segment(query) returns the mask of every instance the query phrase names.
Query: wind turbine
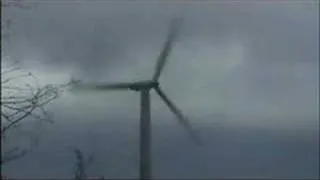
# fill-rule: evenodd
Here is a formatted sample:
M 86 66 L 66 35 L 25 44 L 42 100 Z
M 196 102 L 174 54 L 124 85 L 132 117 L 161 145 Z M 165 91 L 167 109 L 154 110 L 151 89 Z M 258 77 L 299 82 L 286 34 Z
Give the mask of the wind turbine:
M 164 44 L 163 48 L 157 60 L 157 63 L 155 69 L 154 74 L 151 80 L 142 81 L 134 82 L 121 83 L 105 84 L 84 84 L 79 81 L 75 84 L 74 89 L 83 91 L 84 90 L 131 90 L 135 91 L 140 92 L 141 96 L 140 103 L 141 108 L 140 113 L 140 172 L 139 170 L 140 179 L 151 179 L 152 166 L 151 149 L 151 130 L 150 107 L 150 91 L 155 90 L 156 92 L 168 107 L 171 111 L 177 118 L 179 124 L 183 126 L 194 140 L 196 143 L 200 143 L 200 141 L 188 120 L 177 107 L 168 97 L 164 92 L 160 86 L 159 81 L 160 76 L 166 62 L 171 51 L 173 42 L 176 38 L 179 26 L 175 20 L 169 29 L 169 33 L 167 39 Z

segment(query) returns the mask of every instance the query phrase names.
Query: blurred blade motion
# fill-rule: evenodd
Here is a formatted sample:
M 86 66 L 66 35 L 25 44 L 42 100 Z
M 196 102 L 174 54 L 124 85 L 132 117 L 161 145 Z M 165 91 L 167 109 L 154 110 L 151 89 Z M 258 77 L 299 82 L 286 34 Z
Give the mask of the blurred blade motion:
M 71 91 L 91 91 L 108 90 L 129 90 L 131 88 L 132 84 L 133 83 L 123 83 L 105 84 L 85 84 L 77 83 L 72 86 Z
M 182 113 L 173 103 L 165 94 L 160 88 L 161 87 L 156 87 L 155 89 L 158 94 L 161 98 L 167 105 L 172 113 L 177 117 L 178 121 L 178 123 L 184 127 L 188 132 L 193 140 L 199 145 L 203 144 L 202 143 L 200 139 L 193 128 L 192 128 L 191 124 L 187 119 Z
M 174 19 L 170 27 L 168 37 L 167 35 L 167 39 L 159 56 L 157 60 L 157 63 L 155 68 L 155 72 L 153 77 L 153 81 L 158 81 L 159 78 L 164 66 L 166 62 L 170 52 L 171 52 L 172 46 L 173 41 L 175 40 L 181 23 L 181 19 Z

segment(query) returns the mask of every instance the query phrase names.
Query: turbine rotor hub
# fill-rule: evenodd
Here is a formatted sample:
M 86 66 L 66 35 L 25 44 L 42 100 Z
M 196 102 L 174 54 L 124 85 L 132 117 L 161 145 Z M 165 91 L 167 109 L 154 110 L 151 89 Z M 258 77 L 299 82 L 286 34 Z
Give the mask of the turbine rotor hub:
M 142 81 L 134 83 L 133 83 L 130 88 L 131 90 L 138 91 L 145 90 L 149 90 L 153 88 L 155 88 L 159 86 L 159 83 L 156 81 Z

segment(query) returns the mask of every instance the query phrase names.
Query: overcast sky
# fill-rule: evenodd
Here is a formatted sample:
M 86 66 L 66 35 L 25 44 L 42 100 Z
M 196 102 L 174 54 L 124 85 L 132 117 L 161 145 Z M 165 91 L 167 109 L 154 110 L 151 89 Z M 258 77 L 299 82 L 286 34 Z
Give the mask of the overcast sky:
M 299 134 L 294 137 L 300 139 L 289 151 L 300 147 L 300 142 L 309 143 L 309 151 L 301 150 L 296 162 L 305 162 L 280 172 L 270 164 L 276 164 L 276 159 L 265 162 L 258 158 L 267 159 L 260 150 L 256 158 L 261 164 L 261 171 L 252 168 L 258 165 L 248 163 L 247 169 L 241 169 L 227 159 L 241 158 L 255 149 L 227 153 L 223 148 L 214 153 L 206 148 L 206 158 L 198 155 L 201 150 L 196 150 L 192 160 L 185 157 L 190 155 L 188 150 L 171 167 L 177 167 L 186 163 L 192 166 L 201 166 L 200 170 L 186 172 L 178 168 L 168 169 L 159 166 L 158 177 L 216 177 L 237 176 L 298 177 L 315 176 L 318 166 L 317 142 L 314 137 L 319 129 L 318 110 L 319 30 L 319 10 L 317 1 L 281 1 L 277 2 L 257 1 L 178 1 L 174 2 L 154 1 L 84 1 L 54 0 L 31 1 L 27 2 L 33 10 L 24 10 L 13 8 L 4 8 L 2 18 L 7 19 L 11 17 L 10 38 L 3 43 L 3 53 L 12 59 L 20 61 L 25 70 L 34 72 L 43 83 L 65 83 L 73 76 L 86 82 L 111 82 L 149 79 L 152 75 L 156 61 L 166 37 L 170 21 L 176 17 L 182 17 L 183 21 L 181 31 L 171 53 L 167 64 L 160 78 L 161 85 L 170 98 L 181 108 L 199 130 L 204 129 L 210 147 L 223 147 L 212 133 L 216 133 L 222 126 L 226 131 L 235 128 L 237 132 L 249 127 L 257 135 L 257 129 L 265 129 L 265 133 L 259 137 L 268 137 L 265 143 L 289 141 L 280 139 L 288 136 L 282 134 Z M 120 139 L 127 139 L 129 145 L 123 146 L 132 157 L 136 157 L 139 104 L 139 95 L 135 92 L 90 92 L 81 94 L 66 93 L 49 108 L 55 116 L 58 128 L 46 132 L 50 141 L 43 138 L 49 145 L 43 145 L 43 151 L 54 143 L 71 144 L 77 136 L 86 137 L 88 131 L 98 133 L 100 140 L 108 136 L 113 143 Z M 179 142 L 189 149 L 194 147 L 186 142 L 187 137 L 174 121 L 174 117 L 156 95 L 152 92 L 152 114 L 155 132 L 159 134 L 155 139 L 162 137 L 167 128 L 178 142 L 161 142 L 155 147 L 168 147 L 173 150 L 179 147 Z M 93 171 L 112 177 L 128 177 L 136 175 L 134 166 L 123 174 L 103 169 Z M 224 163 L 220 166 L 215 162 L 202 159 L 214 159 L 224 152 Z M 117 129 L 123 133 L 121 137 L 110 138 L 111 129 Z M 20 176 L 26 173 L 30 176 L 47 176 L 38 172 L 33 168 L 34 173 L 21 171 Z M 21 159 L 20 165 L 10 165 L 7 171 L 12 173 L 14 168 L 19 168 L 26 160 Z M 279 155 L 281 150 L 271 153 L 265 152 L 269 158 Z M 66 169 L 56 172 L 58 177 L 66 176 Z M 280 132 L 284 137 L 269 137 L 275 131 Z M 95 156 L 103 155 L 107 162 L 110 157 L 99 151 Z M 159 156 L 163 157 L 170 152 L 162 149 Z M 118 158 L 126 162 L 126 157 L 120 154 Z M 288 171 L 291 169 L 300 169 L 299 173 Z M 90 140 L 88 142 L 78 146 L 88 147 Z M 211 169 L 220 169 L 211 175 Z M 286 160 L 283 164 L 295 164 Z M 251 142 L 261 142 L 258 138 Z M 169 159 L 160 163 L 170 163 Z M 227 137 L 222 137 L 231 140 L 231 135 Z M 236 147 L 232 142 L 226 141 L 230 144 Z M 56 173 L 45 170 L 49 174 Z M 300 166 L 308 167 L 301 170 Z M 131 141 L 131 136 L 136 138 Z

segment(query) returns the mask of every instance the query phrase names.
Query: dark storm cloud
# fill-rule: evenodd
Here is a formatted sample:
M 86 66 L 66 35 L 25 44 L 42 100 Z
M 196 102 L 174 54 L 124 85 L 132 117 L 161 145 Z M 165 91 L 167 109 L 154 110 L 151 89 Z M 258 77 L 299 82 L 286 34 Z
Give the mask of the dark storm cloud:
M 125 61 L 130 61 L 130 55 L 139 54 L 145 54 L 144 48 L 153 48 L 155 58 L 165 37 L 169 21 L 172 17 L 181 16 L 185 17 L 184 28 L 180 40 L 186 44 L 191 44 L 195 41 L 206 41 L 214 44 L 218 44 L 234 36 L 246 42 L 250 50 L 248 60 L 255 61 L 304 61 L 313 61 L 317 58 L 318 36 L 317 14 L 317 7 L 313 2 L 299 3 L 235 2 L 170 3 L 156 2 L 149 3 L 143 2 L 132 3 L 128 2 L 80 2 L 61 1 L 40 2 L 33 12 L 20 13 L 17 18 L 20 34 L 26 37 L 29 43 L 39 48 L 46 56 L 48 61 L 54 64 L 66 64 L 70 62 L 83 68 L 98 68 L 108 62 Z M 130 52 L 130 48 L 134 50 L 138 48 L 138 52 Z
M 146 79 L 151 76 L 158 55 L 166 36 L 170 20 L 175 17 L 183 17 L 183 27 L 160 81 L 171 97 L 192 115 L 207 116 L 217 113 L 234 113 L 238 115 L 269 116 L 279 116 L 289 123 L 292 116 L 308 117 L 307 122 L 315 123 L 317 115 L 318 63 L 318 7 L 314 1 L 291 3 L 283 1 L 278 3 L 263 2 L 190 2 L 186 3 L 142 2 L 113 2 L 96 1 L 92 2 L 50 1 L 39 1 L 32 11 L 13 9 L 5 11 L 6 18 L 13 18 L 12 30 L 13 36 L 5 47 L 11 51 L 10 56 L 19 58 L 40 74 L 47 81 L 67 80 L 70 75 L 89 81 L 122 81 Z M 135 99 L 132 94 L 122 96 L 121 101 L 115 94 L 108 96 L 109 101 L 125 105 L 129 99 Z M 115 104 L 106 104 L 97 100 L 86 101 L 91 105 L 96 104 L 111 107 Z M 127 106 L 126 112 L 130 111 L 131 106 Z
M 179 16 L 184 18 L 182 31 L 175 45 L 168 64 L 161 78 L 162 83 L 168 94 L 192 114 L 207 115 L 216 112 L 248 114 L 259 116 L 284 116 L 288 119 L 292 116 L 306 116 L 313 119 L 312 123 L 316 122 L 317 113 L 318 65 L 318 7 L 316 1 L 310 1 L 295 3 L 284 2 L 272 3 L 264 1 L 258 2 L 190 2 L 186 3 L 142 2 L 108 2 L 100 1 L 88 2 L 80 1 L 76 2 L 66 1 L 39 1 L 32 11 L 13 9 L 6 9 L 4 18 L 12 18 L 14 22 L 11 26 L 13 35 L 4 47 L 13 59 L 18 58 L 27 64 L 33 62 L 31 66 L 35 71 L 40 71 L 40 76 L 49 81 L 56 79 L 68 79 L 67 75 L 73 75 L 88 81 L 122 81 L 146 79 L 151 76 L 157 56 L 165 39 L 169 23 L 172 18 Z M 126 103 L 126 98 L 120 99 L 114 98 L 120 103 Z M 55 79 L 53 71 L 62 76 Z
M 303 3 L 235 2 L 170 3 L 156 2 L 149 3 L 143 2 L 132 3 L 128 2 L 105 2 L 101 1 L 91 2 L 49 1 L 51 2 L 40 2 L 32 12 L 25 11 L 12 14 L 16 22 L 14 30 L 21 38 L 12 39 L 11 45 L 15 51 L 14 56 L 23 57 L 23 61 L 32 60 L 47 64 L 41 67 L 52 68 L 59 72 L 62 66 L 69 74 L 91 81 L 113 81 L 145 79 L 151 76 L 155 63 L 165 37 L 170 20 L 174 17 L 184 17 L 183 28 L 170 60 L 170 66 L 166 67 L 164 75 L 164 86 L 169 88 L 169 93 L 178 96 L 185 93 L 187 97 L 193 96 L 193 101 L 203 104 L 202 109 L 215 106 L 222 106 L 227 107 L 228 112 L 250 109 L 259 107 L 267 111 L 271 109 L 284 108 L 286 112 L 291 112 L 294 106 L 298 109 L 308 109 L 298 114 L 316 114 L 316 87 L 318 67 L 318 23 L 317 18 L 318 6 L 311 1 Z M 191 83 L 195 87 L 207 87 L 198 92 L 203 96 L 195 96 L 196 90 L 187 92 Z M 185 88 L 184 92 L 177 91 L 175 87 L 177 80 Z M 240 49 L 233 57 L 230 49 L 238 47 L 232 43 L 237 43 Z M 307 106 L 296 103 L 300 97 Z M 192 79 L 192 81 L 180 81 L 183 78 Z M 223 93 L 212 95 L 218 89 Z M 304 94 L 310 94 L 306 99 Z M 239 107 L 243 103 L 248 105 Z M 171 81 L 167 79 L 177 79 Z

